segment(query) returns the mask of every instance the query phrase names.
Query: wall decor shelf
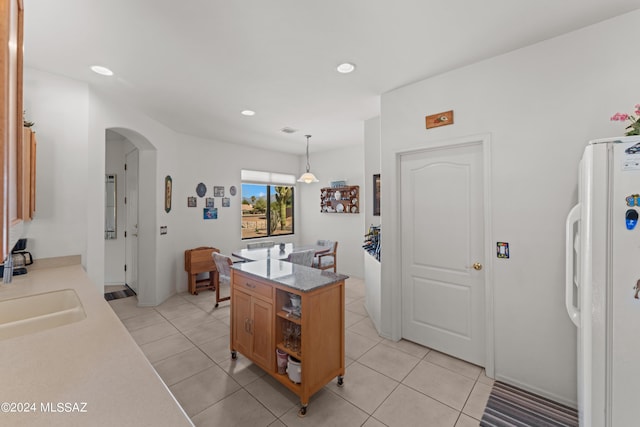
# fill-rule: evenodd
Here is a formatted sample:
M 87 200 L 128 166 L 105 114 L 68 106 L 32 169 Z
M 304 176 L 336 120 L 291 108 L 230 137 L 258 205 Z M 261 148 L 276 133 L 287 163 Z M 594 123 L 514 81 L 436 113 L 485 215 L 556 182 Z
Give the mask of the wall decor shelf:
M 355 214 L 360 212 L 359 205 L 359 186 L 346 186 L 336 188 L 328 187 L 320 189 L 321 212 L 326 213 L 348 213 Z

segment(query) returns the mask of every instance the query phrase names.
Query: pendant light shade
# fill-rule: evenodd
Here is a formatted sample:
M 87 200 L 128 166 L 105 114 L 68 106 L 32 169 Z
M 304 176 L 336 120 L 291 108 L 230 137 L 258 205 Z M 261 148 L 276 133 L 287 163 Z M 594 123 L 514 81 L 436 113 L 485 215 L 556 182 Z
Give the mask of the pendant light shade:
M 309 139 L 312 135 L 305 135 L 307 139 L 306 156 L 307 163 L 306 164 L 306 173 L 302 174 L 298 180 L 296 181 L 307 183 L 307 184 L 315 182 L 319 182 L 317 178 L 315 177 L 313 173 L 310 172 L 309 153 Z

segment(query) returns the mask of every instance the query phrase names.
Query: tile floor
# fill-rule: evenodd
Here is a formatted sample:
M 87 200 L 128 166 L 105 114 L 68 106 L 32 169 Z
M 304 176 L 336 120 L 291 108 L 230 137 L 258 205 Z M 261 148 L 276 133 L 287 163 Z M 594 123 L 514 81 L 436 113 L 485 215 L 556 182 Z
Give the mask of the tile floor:
M 493 380 L 485 376 L 482 368 L 407 341 L 393 342 L 378 336 L 364 308 L 364 282 L 350 277 L 346 285 L 346 371 L 343 388 L 338 388 L 334 380 L 311 398 L 307 414 L 303 419 L 297 416 L 299 401 L 297 397 L 241 355 L 234 362 L 229 355 L 229 302 L 224 302 L 214 309 L 215 299 L 212 291 L 202 291 L 198 296 L 182 293 L 174 296 L 158 307 L 137 307 L 135 296 L 108 302 L 196 426 L 377 426 L 410 426 L 459 427 L 478 426 L 488 398 Z

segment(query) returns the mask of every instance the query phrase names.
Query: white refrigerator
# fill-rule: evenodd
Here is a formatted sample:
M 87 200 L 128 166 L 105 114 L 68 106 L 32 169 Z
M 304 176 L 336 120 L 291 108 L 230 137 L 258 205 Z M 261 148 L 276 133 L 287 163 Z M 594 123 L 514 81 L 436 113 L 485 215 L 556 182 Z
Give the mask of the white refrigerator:
M 579 168 L 578 204 L 569 212 L 566 227 L 566 266 L 565 305 L 570 318 L 577 327 L 578 395 L 578 407 L 581 427 L 624 427 L 640 425 L 640 301 L 639 297 L 640 275 L 640 226 L 637 221 L 640 211 L 640 136 L 592 140 L 585 149 Z

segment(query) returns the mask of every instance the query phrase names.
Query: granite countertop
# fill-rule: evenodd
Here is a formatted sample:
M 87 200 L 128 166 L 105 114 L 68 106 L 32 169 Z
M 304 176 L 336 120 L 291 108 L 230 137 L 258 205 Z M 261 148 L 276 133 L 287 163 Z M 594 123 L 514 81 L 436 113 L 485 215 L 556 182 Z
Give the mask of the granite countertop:
M 250 262 L 238 263 L 234 264 L 233 269 L 255 276 L 262 279 L 266 279 L 287 287 L 304 292 L 306 292 L 341 281 L 346 280 L 349 276 L 309 267 L 293 264 L 287 261 L 271 259 Z
M 0 340 L 0 368 L 2 372 L 0 384 L 0 425 L 23 426 L 149 426 L 153 425 L 194 426 L 104 298 L 101 289 L 92 283 L 80 265 L 34 270 L 23 276 L 15 276 L 11 284 L 0 284 L 0 300 L 71 288 L 77 293 L 87 317 L 77 322 L 22 336 Z

